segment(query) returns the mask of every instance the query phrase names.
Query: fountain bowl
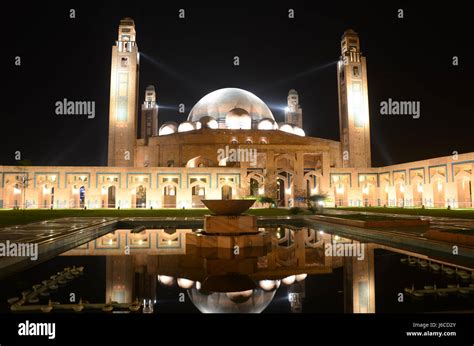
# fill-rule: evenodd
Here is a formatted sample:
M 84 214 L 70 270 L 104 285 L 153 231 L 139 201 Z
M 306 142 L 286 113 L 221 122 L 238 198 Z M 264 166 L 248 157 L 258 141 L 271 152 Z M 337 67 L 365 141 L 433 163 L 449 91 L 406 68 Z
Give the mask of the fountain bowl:
M 202 202 L 213 214 L 223 216 L 231 216 L 240 215 L 246 211 L 255 203 L 255 199 L 228 200 L 219 200 L 203 199 Z

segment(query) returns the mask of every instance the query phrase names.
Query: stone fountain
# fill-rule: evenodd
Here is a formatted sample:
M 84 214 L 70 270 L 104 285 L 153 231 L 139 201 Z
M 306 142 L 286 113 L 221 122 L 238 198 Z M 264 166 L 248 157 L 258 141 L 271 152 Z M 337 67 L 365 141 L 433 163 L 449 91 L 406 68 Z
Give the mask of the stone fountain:
M 238 257 L 242 250 L 251 248 L 255 250 L 259 248 L 265 253 L 271 246 L 271 237 L 269 233 L 264 231 L 260 231 L 257 225 L 257 220 L 256 216 L 245 214 L 245 212 L 254 204 L 255 200 L 209 200 L 202 200 L 203 204 L 208 207 L 212 214 L 204 216 L 204 227 L 202 232 L 194 233 L 188 233 L 186 236 L 186 242 L 187 246 L 198 248 L 206 258 L 208 253 L 211 258 L 221 258 L 229 259 Z
M 258 230 L 256 216 L 244 214 L 256 201 L 252 199 L 244 200 L 211 200 L 202 200 L 203 204 L 212 212 L 212 215 L 205 215 L 204 220 L 204 233 L 209 234 L 231 235 L 248 234 L 257 234 Z

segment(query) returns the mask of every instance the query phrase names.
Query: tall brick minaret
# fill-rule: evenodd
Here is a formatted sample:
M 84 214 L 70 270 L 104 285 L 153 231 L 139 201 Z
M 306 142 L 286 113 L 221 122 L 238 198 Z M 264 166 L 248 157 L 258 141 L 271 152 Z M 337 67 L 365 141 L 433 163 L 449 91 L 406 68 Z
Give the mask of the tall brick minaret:
M 366 58 L 361 54 L 359 38 L 356 32 L 350 29 L 344 32 L 341 42 L 341 56 L 337 64 L 338 80 L 339 108 L 340 136 L 343 167 L 371 167 L 370 125 L 368 99 L 368 92 Z
M 136 131 L 138 111 L 138 88 L 139 66 L 139 54 L 136 42 L 136 34 L 134 22 L 131 18 L 125 18 L 120 21 L 119 28 L 118 39 L 112 49 L 111 78 L 109 120 L 108 157 L 108 166 L 134 166 L 134 150 L 136 139 Z

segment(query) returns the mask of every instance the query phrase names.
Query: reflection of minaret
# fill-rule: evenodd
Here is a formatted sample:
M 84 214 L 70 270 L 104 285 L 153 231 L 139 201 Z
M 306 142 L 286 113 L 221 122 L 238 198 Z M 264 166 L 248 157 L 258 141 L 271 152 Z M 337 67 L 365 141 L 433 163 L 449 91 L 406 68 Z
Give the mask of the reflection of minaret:
M 138 48 L 136 44 L 136 35 L 134 21 L 130 18 L 125 18 L 120 21 L 118 39 L 112 49 L 111 78 L 109 116 L 108 160 L 108 166 L 134 166 L 134 149 L 136 138 L 137 110 L 139 59 Z
M 346 256 L 343 261 L 344 265 L 344 307 L 345 313 L 375 313 L 375 293 L 374 270 L 374 250 L 375 246 L 371 244 L 360 244 L 364 257 L 360 260 L 356 257 Z
M 156 295 L 157 275 L 157 258 L 156 256 L 140 254 L 141 255 L 135 255 L 135 290 L 136 298 L 140 301 L 150 301 L 154 303 L 157 297 Z
M 299 97 L 297 91 L 293 89 L 291 89 L 288 94 L 287 102 L 287 107 L 285 111 L 285 123 L 291 124 L 296 126 L 302 128 L 303 124 L 302 115 L 302 109 L 299 104 Z
M 305 297 L 305 280 L 303 280 L 299 282 L 296 282 L 288 287 L 288 297 L 290 304 L 292 313 L 301 313 L 303 309 L 303 301 Z
M 134 265 L 133 256 L 125 256 L 107 256 L 106 261 L 106 301 L 115 301 L 119 303 L 131 303 L 134 299 L 133 295 L 134 281 Z
M 141 114 L 141 138 L 145 140 L 145 144 L 147 144 L 149 138 L 158 135 L 158 106 L 156 102 L 156 94 L 154 86 L 151 85 L 146 88 L 145 96 L 145 100 L 142 105 Z
M 371 167 L 370 125 L 369 116 L 367 74 L 366 59 L 361 55 L 359 38 L 356 32 L 352 30 L 345 31 L 341 41 L 341 56 L 337 66 L 338 76 L 339 110 L 341 148 L 343 161 L 343 167 Z

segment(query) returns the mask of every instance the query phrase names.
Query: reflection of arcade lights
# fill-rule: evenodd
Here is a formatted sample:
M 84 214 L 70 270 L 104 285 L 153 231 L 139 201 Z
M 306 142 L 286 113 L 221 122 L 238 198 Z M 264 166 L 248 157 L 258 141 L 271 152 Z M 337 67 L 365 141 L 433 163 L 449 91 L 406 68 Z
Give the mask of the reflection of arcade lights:
M 389 185 L 385 186 L 385 193 L 388 193 L 389 191 L 389 186 L 387 186 Z
M 13 193 L 16 195 L 21 194 L 21 189 L 14 187 L 13 189 Z
M 437 187 L 438 191 L 442 191 L 443 186 L 441 182 L 438 182 Z
M 50 191 L 49 190 L 46 184 L 43 188 L 43 194 L 49 194 Z
M 106 187 L 102 187 L 101 192 L 102 195 L 106 195 L 107 193 L 107 188 Z
M 296 275 L 296 281 L 299 282 L 300 282 L 306 279 L 307 275 L 306 273 L 304 273 Z
M 276 289 L 280 286 L 281 281 L 279 280 L 260 280 L 259 282 L 259 286 L 262 290 L 267 291 L 272 291 Z
M 401 193 L 404 193 L 405 191 L 405 186 L 401 184 L 399 189 Z
M 178 278 L 177 281 L 179 287 L 184 289 L 188 289 L 194 286 L 194 281 L 184 278 Z
M 291 275 L 282 279 L 282 283 L 286 285 L 290 285 L 294 283 L 296 280 L 296 275 Z
M 174 278 L 170 276 L 162 275 L 158 275 L 157 277 L 159 282 L 164 285 L 167 286 L 172 286 L 174 283 Z

